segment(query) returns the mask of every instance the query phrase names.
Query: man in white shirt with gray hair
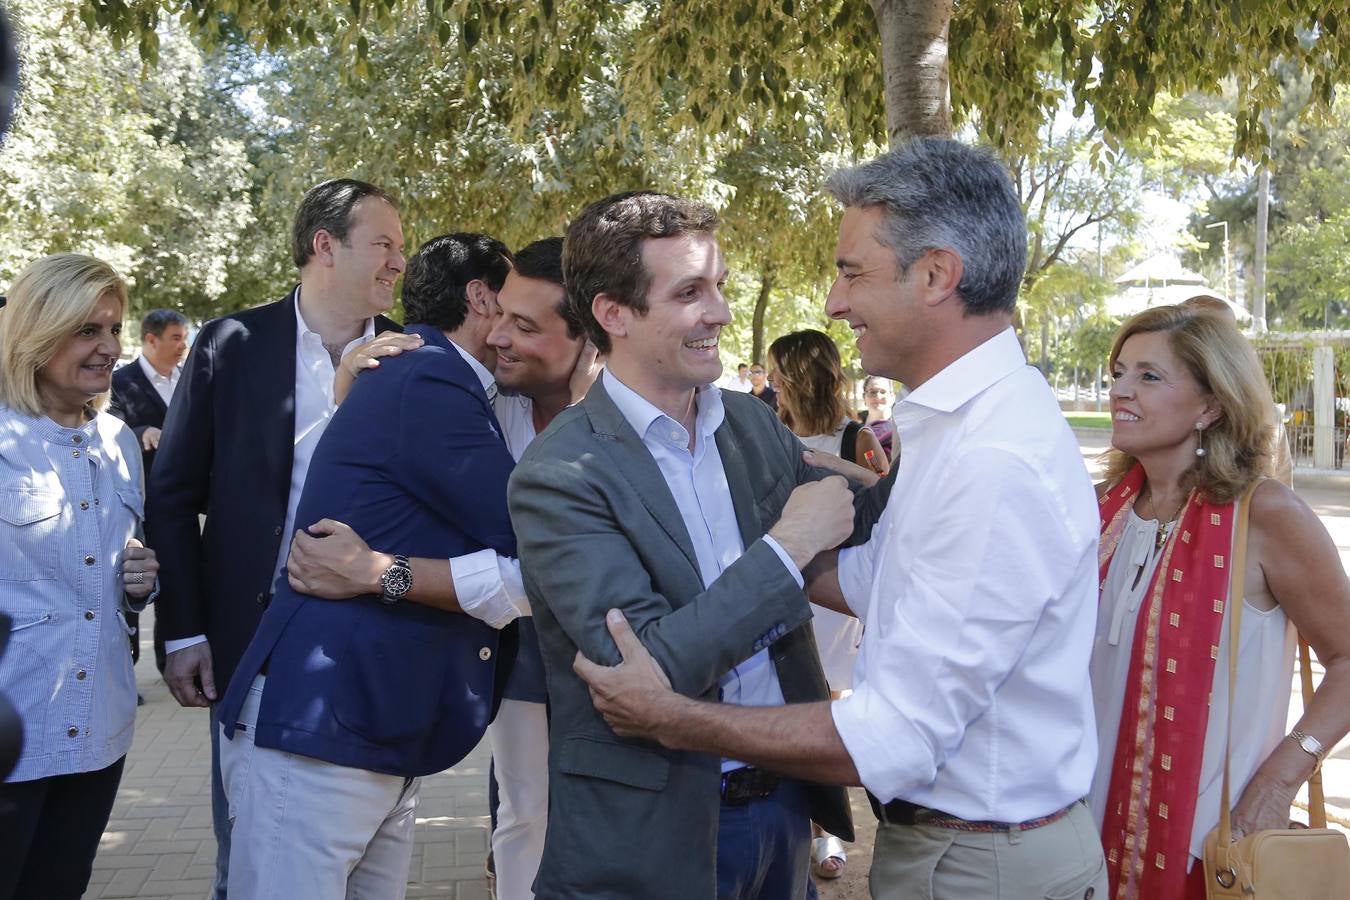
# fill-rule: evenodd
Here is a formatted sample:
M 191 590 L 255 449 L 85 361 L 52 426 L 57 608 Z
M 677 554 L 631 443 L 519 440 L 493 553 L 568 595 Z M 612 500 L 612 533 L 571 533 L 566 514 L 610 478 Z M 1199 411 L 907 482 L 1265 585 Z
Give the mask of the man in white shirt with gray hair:
M 1084 803 L 1097 757 L 1088 669 L 1095 620 L 1098 517 L 1092 488 L 1072 434 L 1042 376 L 1027 364 L 1011 325 L 1026 254 L 1026 225 L 1010 179 L 991 153 L 929 137 L 832 177 L 827 188 L 845 206 L 837 252 L 838 275 L 825 310 L 852 326 L 866 371 L 904 382 L 913 390 L 894 410 L 899 441 L 905 448 L 888 503 L 867 545 L 819 556 L 807 572 L 812 598 L 866 622 L 853 695 L 838 701 L 762 708 L 706 703 L 672 693 L 619 614 L 608 620 L 625 662 L 609 669 L 577 656 L 576 669 L 591 685 L 593 700 L 619 734 L 649 736 L 672 748 L 732 756 L 798 778 L 866 786 L 879 823 L 871 880 L 874 898 L 1105 897 L 1107 885 L 1099 838 Z

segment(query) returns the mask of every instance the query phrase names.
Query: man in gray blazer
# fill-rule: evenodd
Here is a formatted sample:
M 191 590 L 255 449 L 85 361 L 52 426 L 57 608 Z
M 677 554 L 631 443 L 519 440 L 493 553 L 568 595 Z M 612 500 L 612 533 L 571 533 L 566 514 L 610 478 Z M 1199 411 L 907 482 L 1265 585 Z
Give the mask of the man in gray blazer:
M 550 820 L 535 891 L 539 897 L 634 898 L 803 898 L 808 892 L 809 819 L 851 841 L 852 825 L 844 791 L 772 775 L 739 762 L 617 737 L 606 724 L 571 666 L 577 651 L 614 665 L 620 658 L 605 623 L 606 610 L 621 608 L 674 690 L 689 696 L 755 706 L 821 700 L 829 696 L 810 627 L 800 571 L 819 552 L 837 544 L 853 532 L 853 499 L 842 479 L 804 465 L 799 442 L 757 398 L 712 387 L 721 370 L 717 339 L 730 314 L 721 292 L 726 276 L 711 210 L 697 203 L 646 192 L 616 195 L 589 206 L 567 231 L 563 269 L 570 300 L 596 346 L 608 356 L 606 370 L 582 403 L 561 413 L 524 455 L 510 481 L 509 500 L 523 571 L 546 667 L 551 708 Z

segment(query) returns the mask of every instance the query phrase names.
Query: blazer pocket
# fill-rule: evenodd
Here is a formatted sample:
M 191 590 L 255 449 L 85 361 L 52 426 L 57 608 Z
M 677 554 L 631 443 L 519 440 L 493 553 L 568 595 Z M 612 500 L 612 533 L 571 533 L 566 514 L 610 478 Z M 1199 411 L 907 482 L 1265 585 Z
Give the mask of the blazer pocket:
M 375 744 L 391 745 L 422 738 L 434 728 L 445 701 L 444 686 L 455 648 L 447 643 L 442 631 L 416 627 L 416 623 L 396 621 L 395 616 L 379 616 L 368 611 L 353 623 L 353 637 L 339 663 L 338 685 L 332 703 L 334 717 L 348 730 Z
M 558 767 L 563 773 L 606 780 L 649 791 L 659 791 L 665 789 L 669 772 L 669 760 L 659 752 L 628 744 L 623 744 L 608 740 L 583 736 L 574 736 L 564 739 L 558 753 Z
M 0 489 L 0 581 L 19 581 L 50 580 L 57 577 L 61 536 L 60 528 L 63 503 L 61 495 L 55 492 L 26 489 Z

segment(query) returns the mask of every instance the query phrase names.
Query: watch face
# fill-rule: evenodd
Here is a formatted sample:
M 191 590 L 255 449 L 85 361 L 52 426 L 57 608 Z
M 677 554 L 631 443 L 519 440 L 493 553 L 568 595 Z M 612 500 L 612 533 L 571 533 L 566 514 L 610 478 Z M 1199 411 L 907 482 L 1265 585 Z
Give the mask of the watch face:
M 398 566 L 391 566 L 383 575 L 381 579 L 384 592 L 386 596 L 400 597 L 411 588 L 411 573 L 409 569 Z

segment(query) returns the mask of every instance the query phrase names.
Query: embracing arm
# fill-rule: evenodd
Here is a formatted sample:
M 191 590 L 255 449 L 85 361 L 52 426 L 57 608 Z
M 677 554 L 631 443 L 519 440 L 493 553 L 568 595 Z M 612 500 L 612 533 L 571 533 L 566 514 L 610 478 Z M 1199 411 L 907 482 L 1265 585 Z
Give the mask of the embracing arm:
M 647 569 L 653 564 L 687 566 L 690 585 L 700 578 L 692 563 L 674 551 L 674 540 L 662 534 L 645 546 L 636 545 L 603 487 L 591 474 L 591 466 L 527 454 L 511 479 L 509 498 L 527 584 L 533 603 L 544 603 L 572 642 L 593 659 L 615 664 L 618 652 L 603 622 L 608 608 L 620 608 L 679 693 L 697 697 L 713 687 L 730 668 L 807 620 L 810 612 L 796 580 L 770 543 L 758 539 L 710 585 L 678 607 L 657 590 Z M 823 530 L 787 536 L 778 542 L 799 564 L 820 549 L 800 542 L 821 540 Z M 641 514 L 652 529 L 659 526 Z
M 1267 479 L 1251 497 L 1249 552 L 1259 565 L 1269 591 L 1316 654 L 1326 673 L 1295 729 L 1316 738 L 1328 751 L 1350 731 L 1350 586 L 1336 548 L 1328 532 L 1306 504 L 1281 483 Z M 1246 833 L 1265 828 L 1286 828 L 1289 807 L 1300 786 L 1312 773 L 1315 761 L 1292 740 L 1282 740 L 1257 770 L 1234 810 L 1234 830 Z

